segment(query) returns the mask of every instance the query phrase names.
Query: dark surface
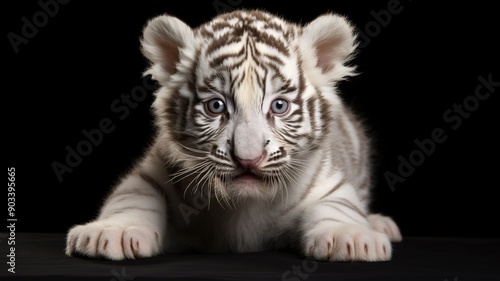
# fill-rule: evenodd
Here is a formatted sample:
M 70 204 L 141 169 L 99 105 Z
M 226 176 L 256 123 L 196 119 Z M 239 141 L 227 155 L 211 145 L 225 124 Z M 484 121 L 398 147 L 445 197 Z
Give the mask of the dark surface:
M 1 60 L 3 69 L 2 100 L 4 115 L 4 160 L 7 166 L 16 168 L 16 214 L 18 232 L 66 232 L 72 225 L 83 223 L 95 218 L 103 201 L 115 183 L 142 154 L 152 139 L 153 131 L 150 109 L 153 99 L 153 91 L 147 91 L 149 95 L 125 116 L 112 110 L 112 103 L 121 100 L 121 95 L 130 95 L 135 87 L 143 85 L 141 74 L 148 65 L 140 50 L 139 39 L 143 27 L 150 18 L 163 13 L 175 15 L 192 26 L 197 26 L 220 13 L 213 3 L 232 3 L 235 8 L 260 8 L 282 16 L 290 21 L 306 23 L 323 13 L 331 11 L 346 15 L 357 29 L 364 32 L 375 23 L 374 13 L 382 13 L 393 0 L 327 1 L 212 0 L 208 1 L 125 1 L 104 4 L 91 1 L 72 1 L 59 7 L 59 12 L 15 53 L 6 36 L 10 32 L 22 35 L 23 17 L 30 19 L 40 10 L 39 0 L 29 1 L 4 1 L 2 19 L 4 56 Z M 391 16 L 391 21 L 370 38 L 369 44 L 362 44 L 353 62 L 361 74 L 340 84 L 342 95 L 363 117 L 375 140 L 373 147 L 377 151 L 374 173 L 373 210 L 393 217 L 404 234 L 409 236 L 472 237 L 500 237 L 500 230 L 490 222 L 497 219 L 498 196 L 494 194 L 498 180 L 498 165 L 491 165 L 499 158 L 498 115 L 500 86 L 485 100 L 454 130 L 455 121 L 447 123 L 442 114 L 474 95 L 479 76 L 486 77 L 491 74 L 494 81 L 500 81 L 499 63 L 498 11 L 493 2 L 479 1 L 460 2 L 399 0 L 402 12 Z M 446 141 L 436 146 L 435 151 L 406 178 L 391 189 L 383 176 L 386 171 L 398 173 L 399 156 L 406 158 L 418 148 L 414 141 L 428 139 L 435 128 L 442 128 L 448 137 Z M 105 135 L 100 143 L 59 181 L 51 165 L 55 162 L 65 163 L 67 146 L 73 148 L 86 139 L 82 131 L 96 129 L 104 118 L 109 118 L 117 128 Z M 0 201 L 6 202 L 6 197 L 7 191 L 0 193 Z M 53 218 L 62 212 L 72 215 Z
M 5 240 L 0 243 L 1 251 L 0 279 L 27 280 L 62 280 L 103 280 L 112 281 L 135 280 L 288 280 L 425 280 L 431 281 L 500 280 L 500 239 L 460 238 L 406 238 L 403 242 L 394 245 L 393 260 L 389 262 L 367 263 L 334 263 L 306 261 L 301 257 L 293 253 L 283 252 L 267 252 L 240 254 L 169 254 L 147 259 L 117 262 L 70 257 L 64 255 L 65 236 L 61 233 L 47 234 L 35 233 L 16 233 L 16 274 L 7 272 L 6 255 L 7 245 Z M 294 268 L 300 268 L 301 273 L 293 275 Z

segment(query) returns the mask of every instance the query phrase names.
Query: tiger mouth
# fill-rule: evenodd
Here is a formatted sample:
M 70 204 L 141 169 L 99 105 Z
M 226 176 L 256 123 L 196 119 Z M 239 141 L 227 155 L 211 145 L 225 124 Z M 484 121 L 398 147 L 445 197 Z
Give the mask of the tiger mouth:
M 251 170 L 249 170 L 247 169 L 235 176 L 234 179 L 239 180 L 237 179 L 254 180 L 262 180 L 262 177 L 258 175 L 258 174 Z

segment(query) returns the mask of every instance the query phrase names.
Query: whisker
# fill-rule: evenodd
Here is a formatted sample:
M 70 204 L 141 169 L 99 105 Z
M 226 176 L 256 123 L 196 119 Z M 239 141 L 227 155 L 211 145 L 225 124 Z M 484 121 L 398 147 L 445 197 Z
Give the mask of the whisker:
M 194 171 L 188 176 L 190 176 L 196 173 L 196 176 L 187 184 L 185 189 L 184 190 L 184 198 L 186 198 L 186 193 L 188 189 L 192 186 L 192 190 L 191 194 L 195 194 L 197 189 L 198 189 L 199 181 L 196 180 L 201 176 L 205 174 L 205 171 L 210 167 L 207 167 L 208 163 L 207 162 L 209 161 L 205 161 L 200 164 L 205 164 L 201 166 L 201 168 Z M 192 184 L 195 182 L 196 183 L 193 187 Z
M 199 169 L 197 168 L 203 168 L 207 161 L 205 159 L 205 161 L 198 163 L 195 165 L 190 167 L 186 167 L 181 169 L 178 171 L 177 171 L 171 175 L 171 181 L 174 183 L 180 182 L 193 174 Z
M 200 155 L 193 155 L 189 154 L 189 157 L 196 157 L 201 158 L 207 155 L 208 153 L 207 151 L 191 147 L 185 145 L 177 141 L 174 142 L 181 147 L 186 150 Z M 193 136 L 194 138 L 198 138 L 199 137 Z M 182 150 L 181 151 L 182 153 Z

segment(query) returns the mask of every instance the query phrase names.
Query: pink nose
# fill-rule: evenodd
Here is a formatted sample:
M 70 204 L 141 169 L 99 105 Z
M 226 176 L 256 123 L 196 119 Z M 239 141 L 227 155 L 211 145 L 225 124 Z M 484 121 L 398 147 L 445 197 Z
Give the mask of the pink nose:
M 256 168 L 263 158 L 262 154 L 261 156 L 258 157 L 253 159 L 244 159 L 237 157 L 236 158 L 241 167 L 247 169 Z

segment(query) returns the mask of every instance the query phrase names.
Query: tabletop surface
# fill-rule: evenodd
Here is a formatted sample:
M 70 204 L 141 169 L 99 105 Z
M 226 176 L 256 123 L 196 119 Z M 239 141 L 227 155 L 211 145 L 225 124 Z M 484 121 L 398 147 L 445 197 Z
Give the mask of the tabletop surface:
M 337 263 L 312 261 L 290 252 L 277 251 L 237 254 L 168 254 L 146 259 L 119 261 L 96 260 L 77 257 L 68 257 L 64 255 L 65 233 L 17 233 L 15 239 L 14 260 L 4 232 L 0 239 L 1 259 L 0 277 L 3 281 L 5 277 L 14 280 L 44 280 L 105 280 L 110 281 L 139 280 L 288 280 L 292 281 L 303 280 L 430 280 L 442 281 L 487 280 L 500 280 L 500 239 L 492 238 L 449 238 L 405 237 L 403 242 L 394 244 L 393 259 L 388 262 L 365 263 L 359 262 Z M 8 263 L 13 260 L 15 264 Z

